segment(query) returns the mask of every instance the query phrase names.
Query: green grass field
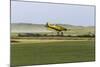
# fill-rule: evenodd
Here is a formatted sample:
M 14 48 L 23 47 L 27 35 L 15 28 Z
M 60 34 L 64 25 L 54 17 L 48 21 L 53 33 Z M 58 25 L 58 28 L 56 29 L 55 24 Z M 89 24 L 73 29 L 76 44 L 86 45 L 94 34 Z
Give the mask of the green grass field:
M 67 63 L 78 62 L 95 61 L 95 45 L 94 40 L 78 41 L 79 40 L 75 41 L 70 41 L 64 40 L 66 41 L 61 41 L 45 42 L 36 42 L 32 43 L 34 42 L 24 43 L 11 43 L 11 65 L 17 66 L 24 65 L 32 65 L 43 64 L 47 64 L 62 63 Z

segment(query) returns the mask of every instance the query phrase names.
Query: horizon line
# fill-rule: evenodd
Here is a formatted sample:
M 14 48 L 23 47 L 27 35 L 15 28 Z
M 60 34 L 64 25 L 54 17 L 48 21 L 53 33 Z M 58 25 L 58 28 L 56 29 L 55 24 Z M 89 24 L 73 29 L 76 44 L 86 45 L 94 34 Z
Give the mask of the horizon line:
M 58 24 L 67 25 L 78 26 L 87 26 L 85 27 L 92 26 L 96 26 L 94 25 L 78 25 L 70 24 L 58 23 L 49 23 L 52 24 Z M 14 24 L 41 24 L 46 25 L 43 23 L 17 23 L 15 22 Z M 12 24 L 14 23 L 10 23 Z

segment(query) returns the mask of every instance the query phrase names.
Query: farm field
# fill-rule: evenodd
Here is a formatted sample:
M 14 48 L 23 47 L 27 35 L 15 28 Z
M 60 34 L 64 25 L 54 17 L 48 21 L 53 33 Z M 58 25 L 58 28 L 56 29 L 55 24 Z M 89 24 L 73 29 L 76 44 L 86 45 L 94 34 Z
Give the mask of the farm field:
M 19 42 L 15 43 L 12 43 L 11 41 L 11 65 L 13 66 L 17 66 L 32 65 L 47 64 L 62 63 L 67 63 L 78 62 L 95 61 L 95 45 L 94 40 L 87 40 L 89 39 L 85 40 L 32 40 L 34 39 L 26 40 L 28 39 L 23 40 L 19 39 Z
M 86 26 L 88 27 L 82 26 L 77 26 L 65 24 L 59 24 L 62 26 L 68 29 L 72 29 L 64 32 L 64 36 L 56 36 L 57 34 L 57 32 L 48 30 L 45 26 L 46 25 L 40 24 L 32 24 L 16 23 L 17 24 L 13 23 L 12 22 L 11 26 L 11 65 L 14 66 L 18 66 L 31 65 L 48 64 L 64 63 L 81 62 L 95 61 L 95 40 L 94 42 L 95 37 L 87 36 L 88 35 L 94 35 L 95 31 L 94 26 Z M 19 36 L 20 33 L 23 36 Z M 33 35 L 30 35 L 31 34 Z M 79 37 L 80 36 L 82 37 Z

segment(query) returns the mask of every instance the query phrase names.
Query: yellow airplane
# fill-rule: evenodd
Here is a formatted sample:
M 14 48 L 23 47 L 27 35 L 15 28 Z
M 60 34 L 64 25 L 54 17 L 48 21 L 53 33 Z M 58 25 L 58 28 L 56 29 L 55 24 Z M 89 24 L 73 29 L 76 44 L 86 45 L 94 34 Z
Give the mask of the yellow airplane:
M 64 27 L 60 26 L 56 24 L 50 24 L 47 22 L 46 26 L 49 30 L 53 29 L 53 30 L 57 31 L 57 35 L 59 35 L 63 36 L 63 31 L 65 31 L 69 30 Z

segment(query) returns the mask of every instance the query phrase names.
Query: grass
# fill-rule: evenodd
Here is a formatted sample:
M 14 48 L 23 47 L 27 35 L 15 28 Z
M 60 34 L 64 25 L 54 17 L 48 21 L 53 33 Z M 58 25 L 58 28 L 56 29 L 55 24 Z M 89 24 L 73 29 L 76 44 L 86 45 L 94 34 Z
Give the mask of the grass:
M 90 40 L 86 40 L 88 41 L 69 41 L 53 42 L 47 42 L 35 43 L 29 42 L 31 43 L 22 43 L 16 44 L 16 43 L 11 44 L 11 65 L 17 66 L 26 65 L 31 65 L 46 64 L 62 63 L 82 62 L 89 61 L 94 61 L 95 59 L 95 46 L 94 41 Z

